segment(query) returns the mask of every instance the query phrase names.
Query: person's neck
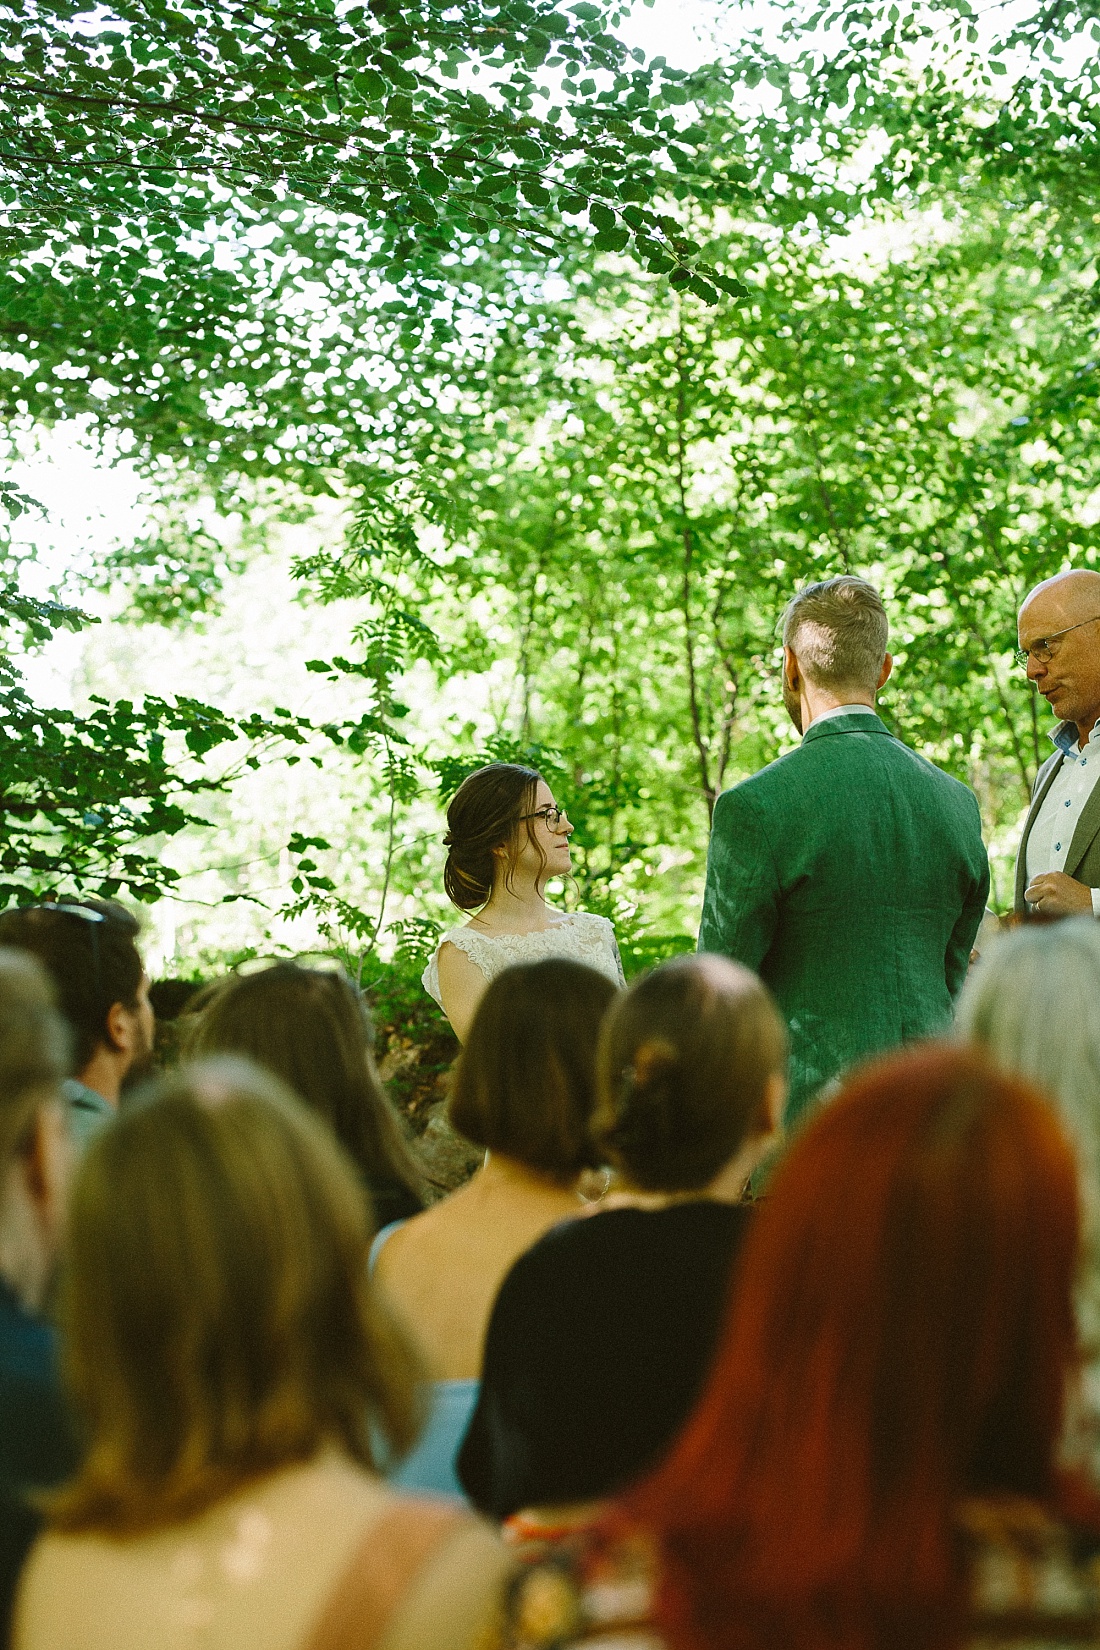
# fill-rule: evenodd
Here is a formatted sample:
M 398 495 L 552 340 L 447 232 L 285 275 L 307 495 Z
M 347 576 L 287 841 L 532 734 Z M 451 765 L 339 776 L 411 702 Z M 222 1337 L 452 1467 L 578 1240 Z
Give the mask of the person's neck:
M 875 706 L 875 695 L 864 689 L 855 688 L 839 695 L 822 690 L 803 680 L 800 692 L 803 733 L 818 719 L 828 712 L 852 705 L 861 705 L 873 710 Z
M 559 1198 L 574 1197 L 574 1182 L 564 1182 L 548 1174 L 535 1169 L 505 1154 L 489 1150 L 475 1178 L 483 1191 L 518 1190 Z
M 124 1071 L 117 1055 L 101 1044 L 86 1065 L 77 1075 L 77 1082 L 96 1093 L 113 1107 L 118 1108 Z
M 516 877 L 510 888 L 501 881 L 495 885 L 489 900 L 477 915 L 477 920 L 486 926 L 503 932 L 524 933 L 548 928 L 553 913 L 543 897 L 541 885 L 534 877 Z
M 1100 718 L 1100 714 L 1092 716 L 1090 720 L 1081 720 L 1076 723 L 1079 749 L 1083 751 L 1088 744 L 1093 730 Z
M 642 1190 L 627 1183 L 608 1201 L 611 1207 L 628 1204 L 649 1209 L 660 1209 L 691 1201 L 713 1201 L 732 1204 L 741 1202 L 749 1179 L 775 1141 L 776 1136 L 771 1132 L 752 1136 L 706 1186 L 688 1191 L 663 1192 Z

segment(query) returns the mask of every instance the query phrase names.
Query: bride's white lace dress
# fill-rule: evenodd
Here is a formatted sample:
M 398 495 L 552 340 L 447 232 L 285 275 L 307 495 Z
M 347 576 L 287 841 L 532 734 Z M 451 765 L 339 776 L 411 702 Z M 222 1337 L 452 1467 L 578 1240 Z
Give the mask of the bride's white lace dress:
M 625 984 L 622 966 L 613 926 L 609 920 L 594 914 L 577 912 L 567 914 L 550 928 L 525 934 L 486 934 L 465 925 L 458 926 L 443 935 L 422 976 L 425 989 L 441 1007 L 438 968 L 439 949 L 447 942 L 464 951 L 489 981 L 508 967 L 552 957 L 564 957 L 586 965 L 602 973 L 618 985 Z

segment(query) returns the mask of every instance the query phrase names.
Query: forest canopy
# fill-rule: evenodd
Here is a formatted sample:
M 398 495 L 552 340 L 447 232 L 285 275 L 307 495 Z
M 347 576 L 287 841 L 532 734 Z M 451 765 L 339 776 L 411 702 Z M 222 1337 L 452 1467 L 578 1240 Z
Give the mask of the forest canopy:
M 778 615 L 800 583 L 846 570 L 873 577 L 888 597 L 897 667 L 881 708 L 899 735 L 977 788 L 996 864 L 1004 866 L 1050 724 L 1011 661 L 1016 608 L 1029 585 L 1069 565 L 1097 565 L 1100 488 L 1096 258 L 1100 229 L 1098 2 L 976 11 L 964 0 L 716 8 L 713 60 L 688 71 L 624 45 L 616 6 L 539 0 L 231 5 L 127 0 L 85 11 L 69 0 L 0 4 L 0 221 L 5 242 L 0 380 L 10 452 L 21 432 L 78 419 L 85 440 L 138 469 L 148 501 L 149 532 L 114 547 L 79 590 L 27 596 L 14 538 L 6 550 L 3 750 L 6 896 L 91 885 L 152 901 L 179 887 L 173 840 L 193 872 L 235 828 L 283 867 L 278 894 L 256 910 L 299 920 L 349 950 L 423 947 L 444 915 L 438 874 L 440 803 L 485 755 L 533 754 L 569 805 L 582 853 L 566 900 L 614 914 L 627 938 L 694 933 L 713 797 L 790 744 L 778 690 Z M 323 657 L 301 647 L 294 668 L 331 690 L 331 714 L 267 701 L 228 710 L 197 696 L 139 693 L 60 714 L 36 707 L 19 675 L 21 657 L 109 593 L 113 624 L 202 639 L 286 524 L 324 521 L 289 567 L 298 599 L 329 616 Z M 320 810 L 243 827 L 238 782 L 289 760 L 333 787 Z M 212 884 L 217 899 L 259 899 L 245 871 Z M 9 480 L 0 495 L 13 519 L 34 507 Z

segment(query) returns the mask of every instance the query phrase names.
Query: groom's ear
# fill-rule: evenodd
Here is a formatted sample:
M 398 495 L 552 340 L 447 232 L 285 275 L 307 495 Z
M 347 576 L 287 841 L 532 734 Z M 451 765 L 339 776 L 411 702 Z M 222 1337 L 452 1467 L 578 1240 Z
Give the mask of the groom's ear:
M 792 691 L 798 692 L 801 682 L 799 663 L 796 655 L 791 648 L 785 645 L 783 651 L 784 663 L 783 672 L 785 681 Z

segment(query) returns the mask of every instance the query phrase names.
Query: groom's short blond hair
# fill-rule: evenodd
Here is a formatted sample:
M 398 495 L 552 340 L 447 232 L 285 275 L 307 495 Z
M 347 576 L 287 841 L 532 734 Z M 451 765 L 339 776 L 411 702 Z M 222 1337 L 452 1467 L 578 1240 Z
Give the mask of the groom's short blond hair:
M 879 594 L 871 584 L 857 577 L 845 575 L 808 585 L 790 600 L 783 614 L 783 644 L 795 653 L 804 674 L 817 687 L 834 691 L 852 687 L 875 693 L 884 664 L 888 635 L 888 619 Z

